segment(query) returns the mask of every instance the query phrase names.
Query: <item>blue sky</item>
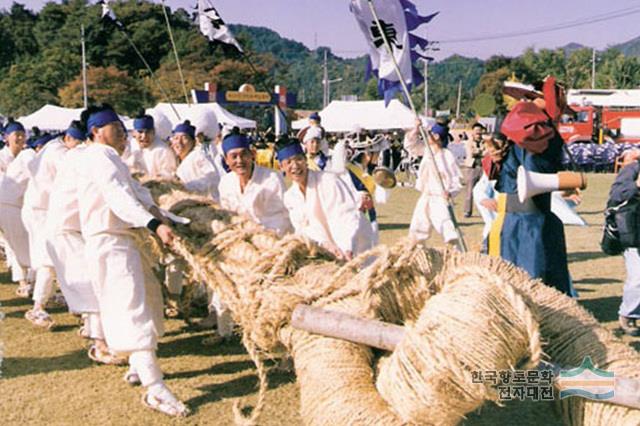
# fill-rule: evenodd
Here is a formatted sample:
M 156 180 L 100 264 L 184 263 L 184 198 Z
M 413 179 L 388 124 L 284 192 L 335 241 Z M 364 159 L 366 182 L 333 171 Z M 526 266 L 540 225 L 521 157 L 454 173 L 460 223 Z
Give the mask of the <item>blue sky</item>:
M 633 0 L 590 1 L 586 0 L 457 0 L 415 0 L 418 9 L 424 14 L 440 11 L 440 15 L 430 24 L 422 28 L 421 35 L 433 40 L 469 39 L 566 23 L 572 21 L 581 22 L 597 16 L 606 18 L 605 14 L 622 11 L 619 18 L 563 30 L 495 40 L 443 43 L 436 58 L 442 58 L 455 53 L 483 58 L 496 54 L 517 55 L 527 48 L 559 47 L 573 41 L 600 49 L 640 36 L 640 2 Z M 349 0 L 211 0 L 227 22 L 269 27 L 286 37 L 302 42 L 309 47 L 328 46 L 339 56 L 353 56 L 365 53 L 365 43 L 348 8 Z M 197 0 L 165 0 L 170 7 L 191 8 Z M 19 1 L 36 11 L 47 2 L 32 0 Z M 9 8 L 13 0 L 0 0 L 0 9 Z

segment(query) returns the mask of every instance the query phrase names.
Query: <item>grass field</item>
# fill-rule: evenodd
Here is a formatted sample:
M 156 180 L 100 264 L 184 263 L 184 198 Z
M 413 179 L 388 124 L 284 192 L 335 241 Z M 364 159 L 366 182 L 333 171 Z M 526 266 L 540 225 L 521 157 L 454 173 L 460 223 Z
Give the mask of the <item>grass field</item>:
M 144 408 L 140 402 L 142 390 L 126 385 L 122 379 L 126 369 L 122 367 L 97 366 L 87 358 L 85 343 L 76 336 L 76 318 L 62 311 L 53 311 L 57 327 L 53 332 L 36 331 L 23 317 L 29 306 L 28 301 L 15 297 L 15 285 L 11 285 L 5 268 L 0 271 L 0 309 L 6 317 L 0 324 L 0 339 L 4 344 L 4 360 L 1 366 L 0 391 L 0 425 L 200 425 L 204 424 L 225 425 L 232 423 L 232 403 L 240 397 L 253 401 L 257 384 L 251 362 L 238 342 L 216 347 L 203 347 L 200 342 L 207 333 L 196 333 L 185 328 L 182 320 L 167 321 L 168 334 L 161 341 L 159 356 L 168 384 L 195 412 L 189 418 L 177 420 L 170 419 Z M 603 207 L 614 175 L 591 175 L 589 187 L 579 210 L 590 226 L 566 228 L 571 273 L 580 296 L 580 303 L 594 314 L 607 328 L 616 329 L 617 311 L 621 300 L 624 266 L 621 257 L 607 257 L 599 250 Z M 553 426 L 561 423 L 550 403 L 510 403 L 505 407 L 485 406 L 480 413 L 473 413 L 464 424 L 470 425 L 489 425 L 508 424 Z M 296 425 L 301 423 L 298 413 L 298 393 L 293 374 L 271 373 L 266 410 L 260 424 L 269 425 Z M 412 211 L 418 194 L 411 189 L 397 188 L 392 197 L 392 204 L 379 208 L 383 243 L 391 243 L 406 234 Z M 471 249 L 479 247 L 482 224 L 478 216 L 462 220 L 462 228 Z M 640 349 L 640 340 L 623 337 L 633 348 Z M 435 235 L 431 241 L 437 246 L 441 245 L 441 240 Z M 459 198 L 457 207 L 460 212 L 461 202 Z

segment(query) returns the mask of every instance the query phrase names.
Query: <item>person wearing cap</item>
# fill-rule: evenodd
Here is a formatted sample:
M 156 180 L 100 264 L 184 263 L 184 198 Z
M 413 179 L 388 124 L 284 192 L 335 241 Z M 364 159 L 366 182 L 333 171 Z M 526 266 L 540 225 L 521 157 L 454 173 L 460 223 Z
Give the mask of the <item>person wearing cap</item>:
M 464 209 L 464 217 L 471 217 L 473 212 L 473 189 L 476 184 L 482 175 L 482 160 L 485 155 L 483 137 L 486 133 L 486 129 L 482 124 L 475 122 L 472 127 L 472 137 L 465 142 L 465 149 L 466 155 L 464 165 L 467 169 L 466 178 L 466 191 Z
M 24 148 L 26 143 L 26 134 L 24 126 L 20 122 L 10 121 L 6 126 L 4 130 L 4 136 L 6 144 L 0 151 L 0 174 L 4 174 L 8 166 Z
M 211 197 L 215 203 L 219 203 L 219 194 L 218 187 L 220 180 L 221 172 L 216 168 L 215 163 L 211 161 L 215 154 L 208 158 L 201 146 L 196 144 L 196 129 L 188 120 L 174 127 L 171 143 L 171 146 L 178 159 L 179 163 L 176 173 L 177 177 L 184 183 L 187 190 Z M 213 145 L 209 149 L 214 150 Z
M 448 208 L 449 203 L 458 194 L 462 187 L 461 182 L 462 175 L 453 155 L 448 149 L 442 147 L 442 135 L 429 131 L 428 135 L 430 147 L 435 161 L 435 169 L 425 154 L 420 164 L 415 188 L 421 193 L 413 213 L 410 225 L 409 235 L 416 240 L 421 240 L 430 238 L 432 228 L 441 234 L 445 243 L 453 245 L 457 243 L 458 236 Z M 442 188 L 439 183 L 440 179 L 442 183 Z
M 553 77 L 548 77 L 544 84 L 544 97 L 532 101 L 519 101 L 507 115 L 501 126 L 501 131 L 514 143 L 502 164 L 496 185 L 498 204 L 497 217 L 492 227 L 488 243 L 489 255 L 499 257 L 527 271 L 532 278 L 539 278 L 546 284 L 568 295 L 571 295 L 571 282 L 568 266 L 563 222 L 551 211 L 551 193 L 538 194 L 521 202 L 518 195 L 518 170 L 521 166 L 527 171 L 550 174 L 556 174 L 561 168 L 562 155 L 564 142 L 557 130 L 556 125 L 566 104 L 562 90 L 557 86 Z
M 63 164 L 64 155 L 68 149 L 74 148 L 80 141 L 76 139 L 65 135 L 64 139 L 52 135 L 42 134 L 29 145 L 37 153 L 34 161 L 30 163 L 31 177 L 27 185 L 21 215 L 28 233 L 31 267 L 35 272 L 35 284 L 33 294 L 34 307 L 25 313 L 25 318 L 34 325 L 48 329 L 54 325 L 54 321 L 46 311 L 45 306 L 54 294 L 55 269 L 46 249 L 46 235 L 44 231 L 49 205 L 49 197 L 57 171 Z
M 133 125 L 134 129 L 133 133 L 134 139 L 132 146 L 132 151 L 140 156 L 141 172 L 148 176 L 155 178 L 169 178 L 174 176 L 177 168 L 176 156 L 170 147 L 157 136 L 153 116 L 144 114 L 134 119 Z
M 16 294 L 20 297 L 28 298 L 33 290 L 33 273 L 30 268 L 31 264 L 29 249 L 29 237 L 21 213 L 24 201 L 24 195 L 28 182 L 31 177 L 30 165 L 35 160 L 36 154 L 33 149 L 24 149 L 19 152 L 15 159 L 8 166 L 5 172 L 0 177 L 0 228 L 5 240 L 5 248 L 8 263 L 11 269 L 12 281 L 19 284 Z
M 361 214 L 351 191 L 347 186 L 336 174 L 309 170 L 305 153 L 300 143 L 283 138 L 279 143 L 278 152 L 278 160 L 286 174 L 294 183 L 286 192 L 284 198 L 285 205 L 289 211 L 289 216 L 296 233 L 304 236 L 318 243 L 330 251 L 340 259 L 350 259 L 355 255 L 360 254 L 356 251 L 357 235 L 361 220 L 366 220 Z
M 102 325 L 107 345 L 116 355 L 129 356 L 130 369 L 125 378 L 130 383 L 140 383 L 147 389 L 143 401 L 146 406 L 172 416 L 185 416 L 189 411 L 165 385 L 156 355 L 158 339 L 164 332 L 162 309 L 163 305 L 161 289 L 152 270 L 151 257 L 136 244 L 137 238 L 146 238 L 144 228 L 156 234 L 164 245 L 170 245 L 174 238 L 173 232 L 156 208 L 140 196 L 135 187 L 134 179 L 120 156 L 126 148 L 126 135 L 124 127 L 117 114 L 108 106 L 90 108 L 82 113 L 91 142 L 84 150 L 77 172 L 78 207 L 82 234 L 85 240 L 85 251 L 88 271 L 96 291 Z

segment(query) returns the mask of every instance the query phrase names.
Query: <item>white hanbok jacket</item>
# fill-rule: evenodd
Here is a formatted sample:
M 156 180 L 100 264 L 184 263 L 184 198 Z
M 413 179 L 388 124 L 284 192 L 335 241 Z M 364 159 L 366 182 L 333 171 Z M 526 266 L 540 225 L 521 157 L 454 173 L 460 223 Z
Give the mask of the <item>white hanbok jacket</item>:
M 253 220 L 268 229 L 274 230 L 281 236 L 293 231 L 288 211 L 284 204 L 285 183 L 283 179 L 278 173 L 263 167 L 254 165 L 253 173 L 243 192 L 241 191 L 239 178 L 233 171 L 221 177 L 219 189 L 221 207 L 248 216 Z
M 156 177 L 169 178 L 175 175 L 177 167 L 177 159 L 172 149 L 164 142 L 157 137 L 148 148 L 141 148 L 135 139 L 131 141 L 131 150 L 132 154 L 135 158 L 135 164 L 139 167 L 139 171 L 151 177 Z
M 192 151 L 187 156 L 179 165 L 177 169 L 176 174 L 180 180 L 184 183 L 187 190 L 195 192 L 204 195 L 210 195 L 217 204 L 220 199 L 218 188 L 220 182 L 221 172 L 212 160 L 216 156 L 212 151 L 208 156 L 201 145 L 196 145 Z
M 360 214 L 352 193 L 343 181 L 336 175 L 332 173 L 317 172 L 309 170 L 307 180 L 306 195 L 302 192 L 297 184 L 293 184 L 286 192 L 284 198 L 285 205 L 289 211 L 290 218 L 296 233 L 304 236 L 320 244 L 332 243 L 344 252 L 351 251 L 355 256 L 359 251 L 357 245 L 357 233 L 360 226 L 360 220 L 367 220 Z
M 415 207 L 410 226 L 410 235 L 418 239 L 429 239 L 431 229 L 435 228 L 437 232 L 441 234 L 446 242 L 456 239 L 457 235 L 450 216 L 448 212 L 447 201 L 438 182 L 438 172 L 441 176 L 444 189 L 452 198 L 459 193 L 462 187 L 461 182 L 462 174 L 452 153 L 445 148 L 433 153 L 437 170 L 432 167 L 426 156 L 422 160 L 419 168 L 418 177 L 416 181 L 416 189 L 422 193 Z
M 0 174 L 4 174 L 10 163 L 16 158 L 11 151 L 8 146 L 3 147 L 5 148 L 0 149 Z

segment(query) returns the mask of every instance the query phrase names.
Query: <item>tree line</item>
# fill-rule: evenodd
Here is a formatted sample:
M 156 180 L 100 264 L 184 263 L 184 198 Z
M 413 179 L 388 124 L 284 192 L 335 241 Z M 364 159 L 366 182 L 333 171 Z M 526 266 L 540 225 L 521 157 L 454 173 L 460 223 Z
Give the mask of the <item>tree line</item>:
M 184 96 L 161 5 L 145 0 L 128 0 L 115 3 L 112 8 L 155 74 L 153 79 L 123 33 L 113 26 L 104 25 L 100 19 L 101 7 L 84 0 L 65 0 L 62 4 L 49 2 L 37 13 L 16 2 L 0 15 L 0 113 L 15 116 L 31 113 L 47 103 L 80 108 L 83 103 L 81 64 L 81 24 L 85 29 L 89 102 L 109 102 L 118 110 L 128 115 L 165 100 L 157 84 L 162 86 L 172 102 L 184 102 Z M 283 38 L 268 28 L 230 25 L 254 65 L 253 69 L 235 50 L 208 42 L 199 32 L 194 22 L 195 10 L 167 9 L 187 88 L 201 88 L 205 82 L 216 83 L 220 90 L 234 90 L 244 83 L 252 83 L 261 90 L 279 83 L 298 95 L 298 108 L 319 110 L 322 105 L 322 70 L 325 47 L 310 50 L 301 43 Z M 505 107 L 500 91 L 501 82 L 515 76 L 519 81 L 532 82 L 554 73 L 569 88 L 586 88 L 591 86 L 591 49 L 584 48 L 569 52 L 562 49 L 527 50 L 519 57 L 494 56 L 486 61 L 454 55 L 429 66 L 430 109 L 455 109 L 460 81 L 462 85 L 461 112 L 469 117 L 474 115 L 474 99 L 486 93 L 495 99 L 495 113 L 504 113 Z M 328 51 L 330 78 L 342 77 L 342 81 L 332 86 L 333 99 L 345 95 L 357 95 L 361 100 L 379 99 L 375 81 L 365 82 L 366 56 L 347 59 L 336 56 Z M 595 80 L 598 88 L 632 88 L 640 81 L 640 61 L 635 57 L 627 57 L 614 48 L 600 53 Z M 423 109 L 423 85 L 414 88 L 412 96 L 419 109 Z

